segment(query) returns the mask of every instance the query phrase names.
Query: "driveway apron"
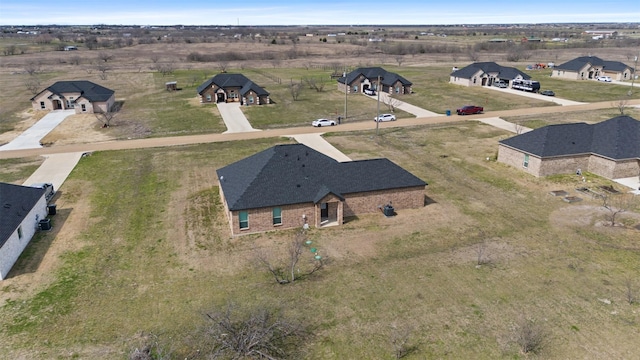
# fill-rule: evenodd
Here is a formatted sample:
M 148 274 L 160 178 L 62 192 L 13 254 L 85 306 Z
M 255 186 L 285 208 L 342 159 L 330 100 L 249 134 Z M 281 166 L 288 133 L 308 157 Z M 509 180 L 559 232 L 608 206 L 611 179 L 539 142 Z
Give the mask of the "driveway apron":
M 311 148 L 340 162 L 347 162 L 352 160 L 345 155 L 323 138 L 321 133 L 312 133 L 310 134 L 302 134 L 292 135 L 291 138 L 295 139 L 299 143 L 303 144 Z
M 81 152 L 75 153 L 63 153 L 48 155 L 45 156 L 45 160 L 41 165 L 23 184 L 28 186 L 35 183 L 53 183 L 55 191 L 58 191 L 70 173 L 74 168 L 85 153 Z
M 394 102 L 398 104 L 395 107 L 406 112 L 411 114 L 417 117 L 428 117 L 439 116 L 443 115 L 415 106 L 394 98 Z M 388 101 L 389 95 L 386 93 L 380 93 L 381 113 L 387 112 L 381 109 L 386 108 L 385 102 Z M 372 99 L 377 100 L 377 95 L 364 95 Z
M 51 112 L 46 115 L 39 121 L 10 142 L 0 147 L 0 151 L 5 150 L 31 149 L 36 148 L 41 148 L 42 146 L 39 141 L 57 126 L 67 117 L 75 113 L 75 110 L 57 110 Z

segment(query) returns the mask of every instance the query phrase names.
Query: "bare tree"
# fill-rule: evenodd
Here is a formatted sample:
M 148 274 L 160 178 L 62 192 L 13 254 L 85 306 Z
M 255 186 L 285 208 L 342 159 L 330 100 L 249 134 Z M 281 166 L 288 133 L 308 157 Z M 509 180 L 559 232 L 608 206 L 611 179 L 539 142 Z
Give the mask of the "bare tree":
M 221 73 L 226 73 L 228 68 L 229 68 L 229 63 L 225 61 L 221 61 L 217 63 L 217 66 Z
M 522 316 L 515 325 L 513 335 L 513 339 L 520 349 L 523 354 L 537 354 L 542 350 L 546 342 L 547 334 L 542 326 L 534 321 L 526 318 Z
M 322 77 L 318 78 L 317 78 L 310 76 L 306 76 L 302 78 L 303 82 L 306 83 L 309 88 L 309 89 L 313 89 L 317 91 L 318 92 L 322 92 L 324 88 L 325 84 L 325 82 Z
M 603 207 L 609 211 L 605 216 L 605 217 L 611 227 L 616 225 L 616 221 L 619 215 L 631 209 L 635 206 L 636 200 L 633 194 L 609 194 L 603 193 L 602 196 L 603 203 Z
M 415 349 L 409 345 L 409 341 L 413 331 L 410 327 L 405 325 L 401 326 L 397 326 L 396 324 L 392 324 L 391 326 L 390 341 L 393 347 L 393 355 L 395 359 L 400 359 L 406 356 Z
M 170 360 L 173 356 L 172 351 L 168 349 L 162 344 L 157 335 L 154 334 L 144 335 L 143 345 L 132 350 L 129 354 L 129 360 Z
M 468 53 L 467 51 L 468 58 L 469 56 L 470 61 L 475 62 L 477 62 L 479 59 L 479 55 L 476 51 L 469 49 Z
M 634 285 L 633 280 L 631 277 L 627 277 L 625 281 L 625 296 L 627 301 L 630 305 L 634 304 L 637 300 L 636 299 L 636 291 Z
M 98 58 L 104 62 L 106 63 L 107 62 L 113 59 L 113 55 L 105 51 L 101 51 L 98 55 Z
M 98 63 L 96 66 L 96 70 L 98 70 L 100 79 L 105 80 L 107 79 L 108 75 L 108 71 L 112 69 L 106 64 L 104 63 Z
M 32 94 L 36 94 L 38 91 L 40 87 L 41 83 L 40 79 L 36 76 L 29 76 L 24 82 L 24 84 L 27 90 L 29 90 Z
M 150 60 L 155 64 L 160 60 L 160 56 L 157 54 L 153 54 L 150 56 Z
M 614 107 L 620 112 L 620 115 L 624 115 L 625 111 L 628 106 L 629 100 L 625 98 L 623 98 L 618 101 L 619 102 L 614 103 Z
M 121 107 L 121 102 L 116 102 L 114 105 L 105 112 L 95 113 L 96 119 L 102 123 L 104 128 L 110 127 L 111 125 L 112 120 L 116 117 Z
M 262 306 L 246 310 L 234 305 L 228 305 L 225 311 L 205 314 L 210 321 L 210 325 L 206 327 L 204 333 L 205 337 L 202 349 L 202 355 L 212 358 L 247 359 L 276 359 L 294 356 L 303 340 L 307 335 L 307 331 L 300 322 L 285 317 L 282 311 L 271 309 L 266 306 Z
M 390 95 L 388 96 L 386 96 L 383 101 L 386 106 L 387 106 L 389 111 L 392 112 L 394 112 L 396 107 L 398 107 L 401 103 L 401 102 Z
M 288 87 L 289 87 L 290 93 L 294 101 L 297 101 L 302 91 L 303 85 L 302 83 L 298 83 L 291 80 L 291 82 Z
M 274 278 L 277 283 L 282 284 L 289 284 L 302 277 L 309 276 L 323 268 L 324 264 L 326 260 L 322 258 L 318 255 L 309 251 L 305 251 L 306 239 L 306 231 L 303 229 L 298 231 L 288 245 L 286 252 L 286 258 L 280 259 L 275 259 L 267 253 L 256 251 L 256 259 L 259 265 L 267 269 Z M 308 253 L 310 257 L 306 263 L 300 264 L 304 253 Z
M 9 45 L 5 47 L 3 51 L 3 54 L 8 56 L 17 54 L 18 50 L 17 46 L 15 45 Z
M 516 133 L 517 134 L 519 135 L 523 133 L 524 129 L 524 127 L 521 120 L 519 119 L 514 122 L 514 129 Z
M 487 243 L 484 231 L 480 230 L 478 237 L 480 241 L 476 245 L 476 265 L 479 266 L 487 264 L 491 262 L 490 256 L 487 254 L 488 250 L 488 243 Z
M 402 55 L 396 55 L 394 58 L 396 61 L 399 67 L 401 66 L 404 60 L 404 56 Z
M 174 63 L 170 62 L 166 63 L 164 63 L 156 65 L 157 70 L 161 73 L 163 77 L 170 75 L 175 71 L 175 67 Z
M 81 62 L 81 57 L 77 55 L 75 55 L 70 57 L 70 63 L 73 65 L 79 65 Z
M 24 69 L 27 74 L 31 76 L 32 76 L 40 71 L 40 64 L 36 62 L 29 62 L 25 65 Z

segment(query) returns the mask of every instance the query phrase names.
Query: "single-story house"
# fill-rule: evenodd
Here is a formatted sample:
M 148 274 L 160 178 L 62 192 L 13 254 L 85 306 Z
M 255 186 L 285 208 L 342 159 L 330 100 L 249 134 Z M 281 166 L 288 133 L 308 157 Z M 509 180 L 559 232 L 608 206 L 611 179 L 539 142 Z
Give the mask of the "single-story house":
M 115 102 L 115 91 L 86 80 L 76 80 L 74 81 L 59 81 L 43 90 L 31 98 L 32 106 L 35 110 L 60 110 L 75 109 L 75 113 L 104 113 L 111 110 Z
M 498 161 L 521 169 L 535 176 L 543 176 L 575 173 L 579 170 L 589 172 L 611 179 L 640 176 L 640 121 L 628 116 L 619 116 L 596 124 L 578 123 L 551 125 L 540 128 L 500 141 L 498 152 Z
M 235 74 L 221 73 L 206 81 L 197 88 L 197 92 L 201 103 L 238 102 L 242 105 L 258 105 L 270 103 L 269 92 L 256 84 L 241 74 Z
M 307 226 L 319 227 L 330 224 L 342 225 L 345 218 L 368 213 L 382 212 L 382 208 L 390 204 L 396 210 L 424 207 L 425 201 L 425 182 L 389 160 L 384 158 L 358 161 L 341 162 L 301 144 L 288 144 L 275 146 L 217 170 L 220 194 L 233 236 L 237 235 Z
M 582 56 L 556 66 L 553 70 L 551 76 L 575 80 L 595 79 L 600 76 L 609 76 L 615 80 L 631 80 L 634 69 L 619 61 L 607 61 L 595 56 Z
M 39 222 L 47 217 L 47 209 L 46 190 L 42 188 L 30 187 L 0 182 L 0 280 L 4 280 L 20 255 L 29 243 L 38 228 Z
M 467 86 L 491 86 L 494 82 L 501 81 L 505 83 L 510 87 L 513 80 L 529 80 L 532 78 L 525 73 L 515 68 L 511 67 L 502 66 L 494 62 L 475 62 L 461 69 L 455 70 L 450 74 L 450 83 Z
M 339 90 L 344 92 L 346 85 L 348 93 L 353 93 L 364 92 L 364 90 L 370 88 L 391 95 L 403 95 L 412 93 L 412 83 L 398 74 L 387 71 L 380 67 L 369 67 L 367 68 L 359 68 L 347 74 L 337 79 Z M 380 84 L 377 83 L 380 78 Z

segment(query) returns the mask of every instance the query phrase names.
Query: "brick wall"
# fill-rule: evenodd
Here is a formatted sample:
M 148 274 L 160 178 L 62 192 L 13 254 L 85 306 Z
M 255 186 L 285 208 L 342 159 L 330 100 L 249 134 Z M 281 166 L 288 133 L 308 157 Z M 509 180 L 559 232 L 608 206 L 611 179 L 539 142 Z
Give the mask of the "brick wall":
M 380 207 L 385 205 L 391 203 L 396 210 L 402 209 L 417 208 L 424 206 L 424 187 L 414 187 L 412 188 L 405 188 L 380 191 L 364 192 L 345 195 L 344 214 L 345 217 L 354 216 L 360 214 L 374 213 L 380 211 Z

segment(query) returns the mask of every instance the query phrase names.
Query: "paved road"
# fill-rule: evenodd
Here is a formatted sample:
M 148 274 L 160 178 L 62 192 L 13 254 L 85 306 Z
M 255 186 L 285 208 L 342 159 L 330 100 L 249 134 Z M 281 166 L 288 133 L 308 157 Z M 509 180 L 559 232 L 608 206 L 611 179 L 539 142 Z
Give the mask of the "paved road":
M 193 144 L 275 137 L 303 134 L 350 131 L 375 130 L 375 122 L 371 121 L 362 122 L 342 123 L 342 125 L 330 127 L 315 128 L 310 126 L 237 133 L 197 135 L 112 141 L 98 143 L 65 145 L 35 149 L 14 150 L 0 151 L 0 159 L 26 157 L 60 153 L 131 149 L 175 146 Z M 600 109 L 611 109 L 613 104 L 609 101 L 580 105 L 564 106 L 560 107 L 556 106 L 498 111 L 489 111 L 484 114 L 465 116 L 441 116 L 414 118 L 398 119 L 398 121 L 378 123 L 381 129 L 397 127 L 405 127 L 432 124 L 449 124 L 470 121 L 478 121 L 482 119 L 500 117 L 555 113 L 568 113 L 576 111 L 584 111 Z M 640 100 L 636 99 L 629 102 L 629 106 L 640 105 Z
M 46 115 L 35 124 L 10 142 L 0 147 L 0 151 L 23 149 L 30 149 L 43 148 L 39 141 L 44 137 L 64 120 L 68 116 L 75 114 L 75 110 L 57 110 L 51 112 Z
M 228 130 L 222 133 L 231 133 L 246 132 L 257 131 L 261 131 L 253 128 L 240 108 L 240 103 L 216 103 L 218 108 Z

